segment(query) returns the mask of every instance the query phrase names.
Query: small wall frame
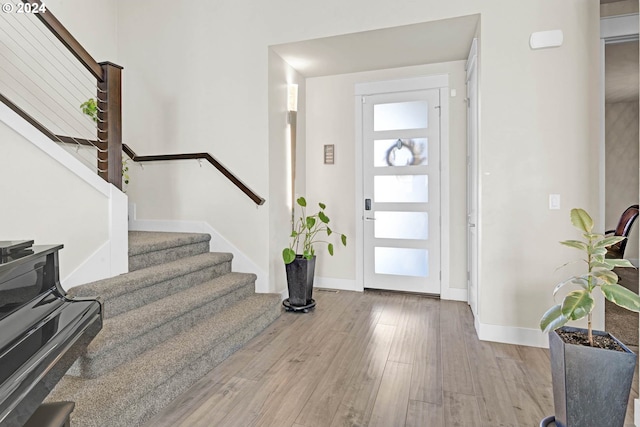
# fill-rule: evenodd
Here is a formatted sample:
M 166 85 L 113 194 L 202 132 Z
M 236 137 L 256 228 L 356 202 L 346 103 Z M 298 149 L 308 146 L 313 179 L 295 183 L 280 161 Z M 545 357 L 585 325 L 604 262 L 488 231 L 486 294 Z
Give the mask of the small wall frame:
M 324 145 L 324 164 L 334 164 L 335 158 L 335 145 L 333 144 L 326 144 L 328 145 Z

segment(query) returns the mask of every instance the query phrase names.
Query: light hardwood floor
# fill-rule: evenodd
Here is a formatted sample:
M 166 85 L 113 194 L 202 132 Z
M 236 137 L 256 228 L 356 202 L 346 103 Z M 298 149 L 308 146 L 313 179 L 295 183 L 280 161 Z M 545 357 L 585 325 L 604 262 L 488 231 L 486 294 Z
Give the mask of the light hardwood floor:
M 377 426 L 386 427 L 449 426 L 472 427 L 535 427 L 546 416 L 553 413 L 553 405 L 548 350 L 479 341 L 476 336 L 471 313 L 467 304 L 409 295 L 368 291 L 364 293 L 316 291 L 314 296 L 318 303 L 317 308 L 308 314 L 285 313 L 261 334 L 217 367 L 148 423 L 148 427 L 243 427 L 254 426 L 299 427 Z M 637 394 L 637 377 L 630 400 L 630 409 Z M 632 412 L 629 408 L 626 426 L 632 426 Z

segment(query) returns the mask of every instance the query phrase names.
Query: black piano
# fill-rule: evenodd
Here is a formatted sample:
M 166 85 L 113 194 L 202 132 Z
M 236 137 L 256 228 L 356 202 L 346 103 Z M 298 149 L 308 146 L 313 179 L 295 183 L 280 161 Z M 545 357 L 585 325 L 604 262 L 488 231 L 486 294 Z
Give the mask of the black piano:
M 0 427 L 23 426 L 40 405 L 75 360 L 102 328 L 102 308 L 99 301 L 90 299 L 68 298 L 59 283 L 58 253 L 63 245 L 33 246 L 33 241 L 0 241 Z

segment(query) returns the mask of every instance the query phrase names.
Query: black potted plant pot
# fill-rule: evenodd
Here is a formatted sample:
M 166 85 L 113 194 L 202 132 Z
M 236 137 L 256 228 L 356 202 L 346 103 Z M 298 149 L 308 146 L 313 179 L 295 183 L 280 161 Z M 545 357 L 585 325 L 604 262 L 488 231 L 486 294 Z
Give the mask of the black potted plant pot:
M 300 255 L 296 255 L 295 259 L 290 264 L 285 264 L 289 297 L 285 302 L 285 306 L 293 310 L 307 310 L 315 305 L 315 301 L 312 299 L 314 275 L 316 258 L 314 255 L 311 259 L 307 259 Z
M 623 427 L 636 362 L 636 355 L 614 337 L 603 331 L 593 331 L 593 335 L 608 336 L 615 340 L 624 351 L 619 351 L 567 343 L 559 336 L 558 331 L 577 332 L 587 333 L 586 329 L 564 327 L 549 333 L 549 340 L 555 415 L 555 426 L 560 427 Z

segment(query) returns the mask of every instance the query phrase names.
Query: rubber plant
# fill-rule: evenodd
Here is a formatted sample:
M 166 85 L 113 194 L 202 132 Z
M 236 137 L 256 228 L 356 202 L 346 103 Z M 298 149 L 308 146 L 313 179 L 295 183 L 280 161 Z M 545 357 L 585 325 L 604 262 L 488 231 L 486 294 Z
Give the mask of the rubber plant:
M 612 270 L 616 267 L 634 267 L 629 261 L 624 259 L 609 259 L 605 257 L 608 247 L 625 239 L 625 237 L 615 236 L 608 237 L 593 232 L 594 222 L 586 211 L 575 207 L 571 212 L 571 223 L 583 233 L 584 240 L 568 240 L 559 242 L 563 245 L 580 250 L 584 256 L 583 260 L 588 270 L 585 274 L 571 277 L 557 285 L 553 292 L 554 298 L 559 291 L 567 286 L 578 287 L 566 295 L 560 303 L 553 306 L 544 314 L 540 322 L 540 329 L 546 333 L 564 326 L 566 323 L 587 317 L 588 343 L 593 346 L 592 313 L 595 306 L 595 300 L 592 294 L 597 289 L 602 292 L 605 298 L 619 306 L 634 312 L 640 312 L 640 296 L 624 287 L 618 284 L 619 278 Z
M 90 118 L 97 124 L 98 122 L 98 108 L 96 100 L 97 99 L 91 98 L 86 101 L 80 105 L 81 111 Z M 128 164 L 128 159 L 123 158 L 122 163 L 122 176 L 124 184 L 129 184 L 130 178 L 128 173 L 129 169 Z
M 294 261 L 301 244 L 302 248 L 302 256 L 307 259 L 311 259 L 315 254 L 314 245 L 320 243 L 327 244 L 327 250 L 332 257 L 334 253 L 334 247 L 333 243 L 323 239 L 332 235 L 334 232 L 329 226 L 330 219 L 325 212 L 326 206 L 323 202 L 318 204 L 320 209 L 317 213 L 310 215 L 306 213 L 307 203 L 305 197 L 299 197 L 296 201 L 297 205 L 301 207 L 301 215 L 293 225 L 293 229 L 290 236 L 292 240 L 289 246 L 283 250 L 282 255 L 285 264 L 289 264 Z M 340 234 L 341 243 L 346 247 L 347 239 L 345 234 Z

